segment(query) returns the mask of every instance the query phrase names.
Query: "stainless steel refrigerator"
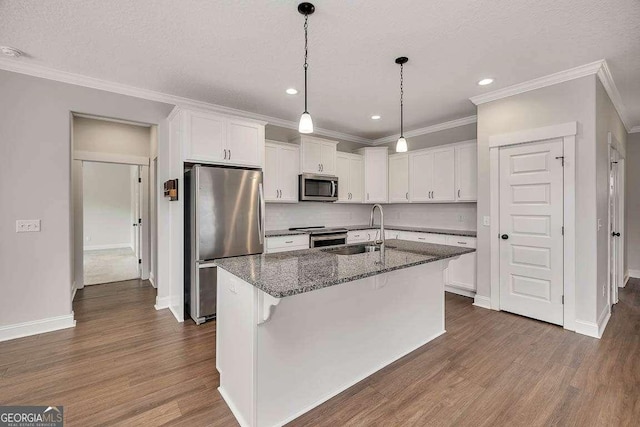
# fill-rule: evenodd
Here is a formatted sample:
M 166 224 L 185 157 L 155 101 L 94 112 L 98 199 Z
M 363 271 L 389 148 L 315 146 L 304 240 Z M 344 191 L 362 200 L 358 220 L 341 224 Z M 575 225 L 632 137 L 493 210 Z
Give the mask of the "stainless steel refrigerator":
M 256 170 L 227 168 L 196 165 L 185 173 L 185 311 L 198 325 L 216 316 L 217 268 L 213 266 L 213 261 L 222 258 L 262 253 L 264 246 L 264 218 L 265 212 L 262 171 Z

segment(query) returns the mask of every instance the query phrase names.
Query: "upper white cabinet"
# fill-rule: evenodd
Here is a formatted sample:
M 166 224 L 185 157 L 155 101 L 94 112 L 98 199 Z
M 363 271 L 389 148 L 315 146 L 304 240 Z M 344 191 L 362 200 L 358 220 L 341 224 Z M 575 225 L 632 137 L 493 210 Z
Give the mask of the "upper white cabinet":
M 363 148 L 357 152 L 363 155 L 364 163 L 364 203 L 386 203 L 388 199 L 388 152 L 387 147 L 374 147 L 370 148 Z
M 411 202 L 451 202 L 455 201 L 455 150 L 452 146 L 451 148 L 445 148 L 417 151 L 409 154 L 409 193 Z
M 298 202 L 298 197 L 299 152 L 299 147 L 291 144 L 279 143 L 269 141 L 265 143 L 264 182 L 264 193 L 266 202 Z
M 477 201 L 477 145 L 475 142 L 457 146 L 455 149 L 456 190 L 456 201 Z
M 182 133 L 183 157 L 185 161 L 195 162 L 227 164 L 240 166 L 261 167 L 263 162 L 264 144 L 264 124 L 248 120 L 202 112 L 186 110 L 181 110 L 179 113 L 184 124 Z
M 336 174 L 338 178 L 338 202 L 351 203 L 362 203 L 364 191 L 364 181 L 363 156 L 356 154 L 337 152 L 336 159 Z
M 389 203 L 409 203 L 409 157 L 407 153 L 401 153 L 388 156 L 389 180 Z
M 324 175 L 336 175 L 336 149 L 338 142 L 309 136 L 302 136 L 295 141 L 299 141 L 300 147 L 300 158 L 301 172 L 304 173 Z

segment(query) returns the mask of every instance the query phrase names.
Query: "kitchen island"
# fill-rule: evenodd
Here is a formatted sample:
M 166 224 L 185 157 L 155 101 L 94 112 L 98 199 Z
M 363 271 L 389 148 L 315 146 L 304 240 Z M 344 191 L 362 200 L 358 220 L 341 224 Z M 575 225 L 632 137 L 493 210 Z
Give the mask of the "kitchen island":
M 388 239 L 383 253 L 371 246 L 357 245 L 230 258 L 218 261 L 216 366 L 221 375 L 219 391 L 242 426 L 275 426 L 287 423 L 380 369 L 444 333 L 444 291 L 443 272 L 449 260 L 470 252 L 474 249 Z

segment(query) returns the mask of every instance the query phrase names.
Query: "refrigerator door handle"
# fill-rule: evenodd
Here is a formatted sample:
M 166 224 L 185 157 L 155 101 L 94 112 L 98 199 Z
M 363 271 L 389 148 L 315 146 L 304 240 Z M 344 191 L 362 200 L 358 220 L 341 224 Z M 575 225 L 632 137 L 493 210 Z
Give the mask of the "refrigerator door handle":
M 263 191 L 263 185 L 261 182 L 259 185 L 258 218 L 258 222 L 259 240 L 262 245 L 264 242 L 264 235 L 265 207 L 265 203 Z

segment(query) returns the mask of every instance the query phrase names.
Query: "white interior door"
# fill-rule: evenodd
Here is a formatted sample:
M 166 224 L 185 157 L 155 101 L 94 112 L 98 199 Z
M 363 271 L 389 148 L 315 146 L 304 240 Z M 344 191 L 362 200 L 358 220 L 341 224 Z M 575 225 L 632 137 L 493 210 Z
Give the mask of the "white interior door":
M 142 185 L 141 166 L 132 166 L 134 169 L 134 220 L 133 224 L 134 230 L 134 248 L 136 259 L 141 260 L 142 258 L 142 226 L 141 222 L 142 216 L 142 196 L 143 198 Z M 138 268 L 138 272 L 141 277 L 141 264 L 139 261 Z
M 500 235 L 494 238 L 500 238 L 500 309 L 559 325 L 563 324 L 563 185 L 562 139 L 500 148 Z
M 609 198 L 609 282 L 610 286 L 609 301 L 610 305 L 618 303 L 618 294 L 619 280 L 618 261 L 620 254 L 619 247 L 620 235 L 619 214 L 618 210 L 619 204 L 618 177 L 618 163 L 619 157 L 616 150 L 611 149 L 610 154 Z

